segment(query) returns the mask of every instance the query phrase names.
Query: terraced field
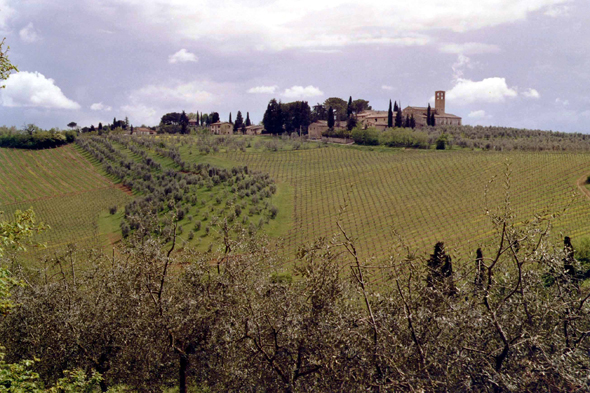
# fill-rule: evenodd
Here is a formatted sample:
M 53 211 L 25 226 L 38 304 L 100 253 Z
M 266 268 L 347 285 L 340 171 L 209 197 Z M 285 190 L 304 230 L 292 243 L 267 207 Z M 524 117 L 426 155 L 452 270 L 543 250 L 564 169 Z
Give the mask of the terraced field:
M 105 243 L 105 236 L 99 236 L 98 221 L 99 214 L 114 205 L 122 205 L 131 197 L 98 171 L 96 166 L 80 153 L 72 144 L 61 148 L 36 151 L 12 149 L 0 149 L 0 211 L 4 211 L 9 219 L 15 210 L 23 210 L 32 207 L 40 220 L 52 227 L 37 240 L 48 243 L 49 250 L 72 242 L 83 243 L 94 242 Z
M 331 146 L 323 148 L 294 151 L 265 152 L 253 151 L 201 155 L 181 149 L 184 160 L 220 162 L 224 160 L 236 164 L 247 165 L 253 169 L 267 172 L 280 183 L 290 184 L 294 190 L 292 218 L 293 223 L 284 241 L 284 249 L 291 254 L 299 244 L 312 241 L 320 236 L 329 236 L 337 232 L 336 224 L 341 206 L 347 201 L 348 207 L 343 219 L 346 228 L 356 238 L 363 256 L 383 257 L 388 255 L 397 238 L 394 231 L 402 237 L 409 246 L 428 252 L 437 240 L 442 242 L 464 254 L 489 240 L 494 230 L 485 212 L 486 207 L 495 208 L 502 205 L 505 194 L 504 174 L 509 163 L 511 205 L 520 220 L 532 219 L 535 214 L 546 212 L 561 213 L 554 221 L 553 235 L 558 236 L 561 232 L 577 239 L 590 235 L 590 201 L 577 187 L 576 182 L 590 173 L 590 155 L 583 153 L 480 152 L 463 150 L 447 151 L 425 151 L 405 150 L 373 151 L 369 148 Z

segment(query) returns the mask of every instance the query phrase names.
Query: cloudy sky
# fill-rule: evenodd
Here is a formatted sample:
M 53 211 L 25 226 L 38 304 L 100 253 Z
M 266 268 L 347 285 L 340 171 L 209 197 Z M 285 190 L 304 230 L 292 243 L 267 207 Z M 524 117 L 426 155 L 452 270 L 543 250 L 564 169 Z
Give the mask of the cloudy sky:
M 260 121 L 269 100 L 322 102 L 329 97 L 368 99 L 374 109 L 386 109 L 390 98 L 406 105 L 424 106 L 433 100 L 435 90 L 447 90 L 447 112 L 462 116 L 465 124 L 497 125 L 590 133 L 590 3 L 586 0 L 367 0 L 361 1 L 321 0 L 0 0 L 0 32 L 10 47 L 9 58 L 21 71 L 9 78 L 0 94 L 0 124 L 20 126 L 25 123 L 64 128 L 72 120 L 83 126 L 128 117 L 133 125 L 156 125 L 163 114 L 172 111 L 218 111 L 225 121 L 230 113 L 249 111 L 254 122 Z

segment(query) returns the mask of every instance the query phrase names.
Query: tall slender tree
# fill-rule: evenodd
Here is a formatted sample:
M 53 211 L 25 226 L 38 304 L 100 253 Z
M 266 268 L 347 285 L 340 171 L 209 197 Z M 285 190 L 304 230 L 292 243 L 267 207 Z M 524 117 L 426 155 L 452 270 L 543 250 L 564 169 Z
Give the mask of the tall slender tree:
M 387 119 L 387 126 L 388 128 L 392 128 L 393 126 L 393 116 L 392 103 L 390 99 Z
M 230 111 L 229 116 L 229 123 L 232 124 L 233 124 L 232 119 L 232 115 Z
M 416 126 L 416 124 L 415 119 L 413 115 L 414 114 L 411 114 L 410 121 L 410 126 L 413 130 Z
M 234 123 L 234 132 L 236 132 L 241 131 L 241 130 L 243 123 L 243 117 L 241 111 L 238 111 L 236 117 L 236 119 Z
M 251 126 L 251 122 L 249 116 L 249 112 L 247 112 L 247 118 L 246 116 L 245 126 Z
M 395 100 L 394 105 L 393 111 L 398 112 L 400 108 L 399 107 L 397 103 L 397 100 L 396 102 Z
M 335 124 L 334 117 L 334 111 L 332 107 L 330 106 L 328 110 L 328 117 L 327 122 L 328 128 L 332 129 L 333 128 Z
M 181 134 L 187 134 L 188 132 L 188 117 L 186 114 L 184 110 L 183 110 L 180 117 L 179 121 L 181 128 Z
M 349 96 L 349 100 L 347 106 L 347 118 L 351 118 L 350 117 L 353 113 L 353 109 L 352 98 L 353 97 Z
M 403 127 L 403 120 L 402 113 L 399 109 L 397 112 L 396 110 L 395 123 L 395 127 Z
M 428 104 L 426 118 L 428 127 L 429 126 L 431 126 L 431 109 L 430 104 Z

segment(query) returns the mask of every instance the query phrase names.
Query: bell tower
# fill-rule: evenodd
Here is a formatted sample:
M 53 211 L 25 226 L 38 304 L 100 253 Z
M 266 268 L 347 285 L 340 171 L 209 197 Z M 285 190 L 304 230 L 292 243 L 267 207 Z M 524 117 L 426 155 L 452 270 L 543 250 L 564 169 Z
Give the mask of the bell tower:
M 445 112 L 445 91 L 436 91 L 435 94 L 435 109 L 437 114 L 444 114 Z

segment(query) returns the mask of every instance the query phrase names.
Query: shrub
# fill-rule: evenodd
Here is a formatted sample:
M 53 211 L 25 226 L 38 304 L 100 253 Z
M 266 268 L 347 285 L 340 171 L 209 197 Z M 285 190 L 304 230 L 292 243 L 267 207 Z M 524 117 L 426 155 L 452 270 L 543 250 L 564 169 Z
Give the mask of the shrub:
M 278 208 L 275 206 L 271 206 L 269 210 L 271 219 L 275 219 L 278 213 Z
M 379 145 L 379 138 L 380 132 L 376 129 L 371 127 L 366 129 L 361 128 L 357 127 L 351 131 L 351 136 L 355 143 L 363 145 Z
M 116 206 L 112 206 L 109 210 L 110 214 L 112 215 L 116 214 L 116 213 L 118 209 L 118 207 Z

